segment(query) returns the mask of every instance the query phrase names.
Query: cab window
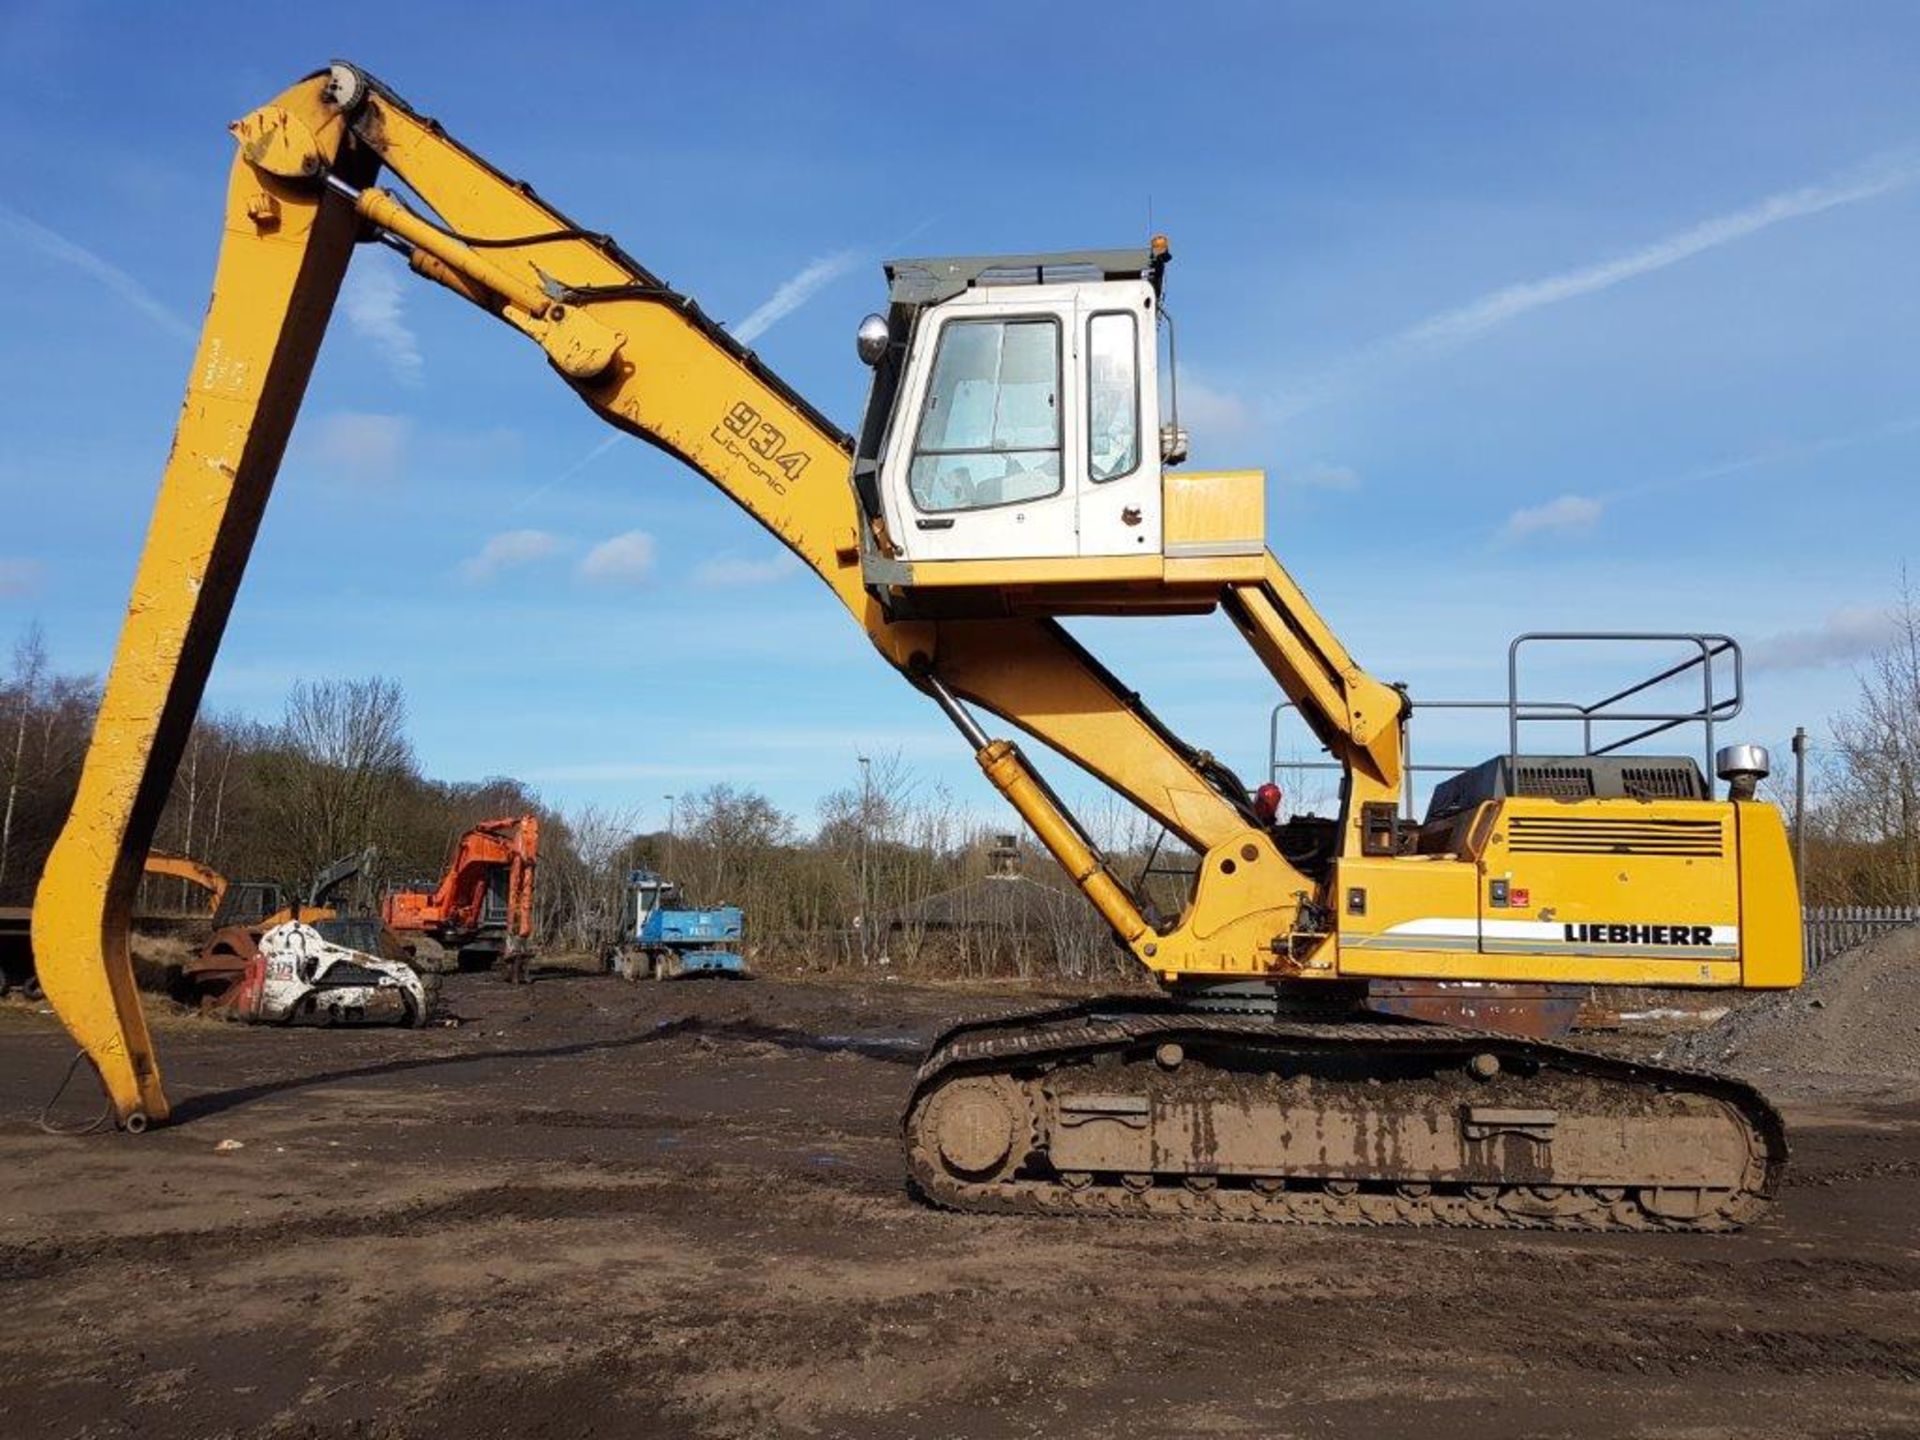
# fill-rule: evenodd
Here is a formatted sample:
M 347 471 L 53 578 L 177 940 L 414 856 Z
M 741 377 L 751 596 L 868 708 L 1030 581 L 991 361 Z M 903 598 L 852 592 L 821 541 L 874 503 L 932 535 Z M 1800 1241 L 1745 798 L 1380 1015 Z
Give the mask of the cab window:
M 1062 489 L 1060 404 L 1060 327 L 1052 318 L 950 321 L 942 329 L 909 474 L 909 487 L 916 507 L 927 512 L 966 510 L 1038 500 Z
M 1097 314 L 1088 321 L 1088 452 L 1090 476 L 1096 483 L 1118 479 L 1138 469 L 1140 453 L 1140 427 L 1136 318 L 1128 311 Z

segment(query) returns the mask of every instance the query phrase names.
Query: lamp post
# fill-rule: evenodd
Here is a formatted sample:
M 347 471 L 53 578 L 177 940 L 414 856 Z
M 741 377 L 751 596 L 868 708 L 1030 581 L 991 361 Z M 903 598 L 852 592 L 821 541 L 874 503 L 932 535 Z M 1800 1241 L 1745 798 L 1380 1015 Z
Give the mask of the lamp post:
M 859 876 L 859 897 L 860 955 L 863 965 L 870 962 L 869 868 L 871 783 L 870 758 L 865 755 L 856 755 L 862 771 L 861 842 Z
M 1806 796 L 1806 762 L 1809 745 L 1807 732 L 1804 727 L 1796 727 L 1791 744 L 1795 762 L 1795 804 L 1792 835 L 1798 896 L 1803 906 L 1805 898 L 1805 818 Z
M 668 825 L 666 867 L 669 874 L 665 877 L 670 882 L 673 878 L 676 807 L 676 795 L 667 794 L 662 797 L 668 805 Z

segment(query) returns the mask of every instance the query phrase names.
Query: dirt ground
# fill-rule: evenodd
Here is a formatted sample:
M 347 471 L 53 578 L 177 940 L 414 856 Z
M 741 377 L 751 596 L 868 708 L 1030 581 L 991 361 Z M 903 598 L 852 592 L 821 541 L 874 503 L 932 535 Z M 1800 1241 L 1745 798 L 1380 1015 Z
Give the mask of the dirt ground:
M 922 1045 L 944 1017 L 1010 1007 L 1009 1001 L 905 986 L 701 981 L 651 985 L 556 973 L 525 989 L 457 976 L 446 992 L 460 1029 L 275 1032 L 164 1018 L 157 1032 L 179 1123 L 141 1137 L 48 1138 L 30 1124 L 71 1054 L 50 1018 L 18 1000 L 0 1007 L 0 1436 L 166 1437 L 1091 1436 L 1920 1436 L 1920 1098 L 1796 1102 L 1792 1177 L 1771 1219 L 1739 1237 L 1598 1237 L 964 1218 L 923 1209 L 903 1191 L 896 1116 Z M 62 1104 L 62 1119 L 84 1118 L 91 1091 Z

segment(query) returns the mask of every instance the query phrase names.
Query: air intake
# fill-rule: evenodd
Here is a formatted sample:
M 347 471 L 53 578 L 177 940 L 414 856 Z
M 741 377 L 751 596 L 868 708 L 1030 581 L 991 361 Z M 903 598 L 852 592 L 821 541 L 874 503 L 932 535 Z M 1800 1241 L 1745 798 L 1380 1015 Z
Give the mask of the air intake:
M 1514 815 L 1507 818 L 1508 849 L 1511 853 L 1606 854 L 1657 855 L 1710 858 L 1720 857 L 1725 849 L 1722 825 L 1718 819 L 1628 819 Z
M 1623 766 L 1620 772 L 1621 784 L 1629 798 L 1694 800 L 1701 798 L 1698 775 L 1689 762 L 1684 767 L 1671 764 Z
M 1649 756 L 1531 756 L 1499 756 L 1441 782 L 1433 792 L 1426 819 L 1430 822 L 1448 819 L 1488 802 L 1515 796 L 1574 802 L 1591 799 L 1708 800 L 1712 794 L 1696 763 L 1687 757 Z
M 1520 796 L 1568 800 L 1592 799 L 1595 794 L 1595 776 L 1588 766 L 1527 763 L 1523 760 L 1515 769 L 1516 793 Z

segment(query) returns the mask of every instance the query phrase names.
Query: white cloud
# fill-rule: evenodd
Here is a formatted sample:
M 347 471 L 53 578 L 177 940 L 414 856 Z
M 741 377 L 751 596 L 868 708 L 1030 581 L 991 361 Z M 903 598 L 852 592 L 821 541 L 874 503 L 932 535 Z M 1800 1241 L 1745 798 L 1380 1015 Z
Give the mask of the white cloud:
M 0 557 L 0 597 L 14 597 L 32 594 L 38 589 L 43 573 L 43 568 L 39 562 L 29 559 Z
M 656 554 L 656 543 L 651 535 L 641 530 L 632 530 L 611 538 L 593 547 L 579 563 L 576 572 L 581 579 L 594 583 L 615 586 L 629 586 L 643 583 L 653 571 Z
M 796 556 L 785 550 L 764 560 L 754 560 L 732 555 L 719 555 L 702 563 L 695 569 L 694 580 L 699 585 L 717 588 L 740 588 L 772 583 L 797 573 L 803 568 Z
M 1308 409 L 1371 370 L 1416 357 L 1451 351 L 1529 313 L 1597 292 L 1668 267 L 1782 223 L 1876 198 L 1920 181 L 1920 156 L 1908 154 L 1877 159 L 1807 186 L 1771 195 L 1743 208 L 1698 223 L 1609 260 L 1502 287 L 1465 304 L 1435 314 L 1332 365 L 1296 388 L 1281 410 L 1289 417 Z
M 112 290 L 132 308 L 178 338 L 193 341 L 197 329 L 153 295 L 127 272 L 95 253 L 5 205 L 0 205 L 0 223 L 43 255 L 82 271 Z
M 1313 462 L 1297 469 L 1280 472 L 1278 478 L 1283 485 L 1300 490 L 1321 490 L 1339 492 L 1347 492 L 1359 489 L 1361 482 L 1359 473 L 1350 467 L 1318 462 Z
M 1603 513 L 1604 505 L 1599 499 L 1577 495 L 1563 495 L 1541 505 L 1517 509 L 1507 519 L 1500 532 L 1500 540 L 1512 543 L 1543 535 L 1568 535 L 1585 533 L 1595 526 Z
M 478 552 L 462 561 L 459 568 L 464 577 L 473 583 L 487 583 L 509 571 L 550 558 L 562 548 L 563 542 L 551 533 L 535 529 L 519 529 L 500 533 L 489 538 Z
M 423 360 L 416 335 L 404 319 L 403 290 L 397 261 L 382 247 L 368 247 L 375 253 L 362 256 L 347 275 L 341 291 L 341 303 L 352 331 L 376 349 L 396 379 L 411 386 L 419 383 L 423 374 Z
M 312 452 L 321 464 L 346 472 L 346 478 L 359 481 L 386 481 L 397 477 L 412 429 L 411 421 L 405 416 L 364 412 L 338 412 L 321 418 L 316 424 Z
M 1239 395 L 1210 383 L 1183 365 L 1178 373 L 1177 398 L 1180 425 L 1188 429 L 1195 443 L 1232 439 L 1244 434 L 1252 421 L 1252 409 Z
M 1821 668 L 1864 658 L 1886 646 L 1895 637 L 1897 621 L 1894 613 L 1882 607 L 1844 607 L 1828 614 L 1812 627 L 1776 632 L 1743 647 L 1748 662 L 1755 670 L 1789 670 Z
M 815 260 L 778 286 L 772 295 L 731 331 L 742 344 L 749 344 L 806 303 L 821 289 L 861 262 L 861 252 L 848 250 Z

